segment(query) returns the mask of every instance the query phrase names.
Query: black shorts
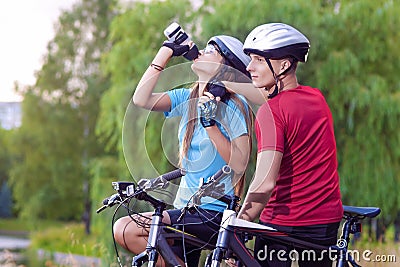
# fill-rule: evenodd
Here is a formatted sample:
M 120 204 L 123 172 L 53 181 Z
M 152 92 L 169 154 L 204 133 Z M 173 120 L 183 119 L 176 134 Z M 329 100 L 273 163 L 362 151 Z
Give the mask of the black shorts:
M 215 244 L 217 240 L 219 228 L 223 213 L 215 211 L 198 208 L 191 212 L 187 211 L 181 220 L 178 223 L 178 219 L 181 215 L 181 209 L 167 210 L 168 214 L 169 214 L 172 226 L 178 229 L 196 236 L 203 241 Z M 176 255 L 185 261 L 185 255 L 189 267 L 197 267 L 202 249 L 186 243 L 183 249 L 182 240 L 176 240 L 172 248 Z

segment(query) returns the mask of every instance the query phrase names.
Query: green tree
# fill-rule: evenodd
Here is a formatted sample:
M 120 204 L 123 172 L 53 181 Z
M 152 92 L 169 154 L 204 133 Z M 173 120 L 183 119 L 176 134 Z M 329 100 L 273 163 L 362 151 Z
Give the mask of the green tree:
M 12 131 L 7 131 L 0 127 L 0 149 L 1 147 L 0 154 L 0 184 L 7 182 L 8 178 L 8 173 L 11 166 L 11 159 L 9 153 L 9 138 L 11 134 Z
M 193 24 L 188 24 L 192 16 L 190 0 L 179 0 L 177 1 L 152 1 L 148 3 L 136 2 L 113 20 L 111 27 L 111 35 L 112 49 L 104 57 L 103 66 L 106 73 L 110 75 L 112 84 L 110 88 L 104 95 L 101 102 L 101 114 L 97 128 L 97 132 L 102 141 L 106 142 L 108 148 L 118 148 L 121 171 L 121 176 L 127 176 L 127 165 L 125 161 L 122 134 L 124 119 L 132 95 L 137 83 L 164 40 L 163 29 L 173 21 L 178 21 L 186 29 L 192 32 L 196 29 Z M 132 144 L 131 149 L 136 149 L 135 158 L 135 164 L 145 167 L 139 172 L 134 172 L 135 176 L 142 174 L 149 165 L 143 166 L 143 157 L 147 157 L 151 158 L 159 173 L 167 171 L 171 166 L 167 159 L 162 155 L 159 141 L 162 123 L 162 118 L 156 116 L 152 122 L 146 124 L 147 151 L 140 151 Z M 143 119 L 147 119 L 145 113 L 141 118 L 135 117 L 127 121 L 132 128 L 143 129 Z M 133 142 L 141 142 L 137 136 L 132 135 L 128 138 Z M 154 175 L 154 172 L 147 172 L 148 175 Z
M 102 94 L 109 86 L 109 80 L 102 73 L 99 67 L 101 56 L 110 46 L 107 40 L 109 24 L 114 15 L 115 0 L 83 0 L 73 6 L 72 11 L 63 11 L 55 27 L 56 35 L 49 45 L 42 69 L 36 73 L 36 85 L 20 89 L 24 96 L 22 125 L 14 139 L 14 151 L 19 160 L 12 169 L 11 178 L 17 205 L 23 217 L 77 220 L 84 217 L 89 232 L 90 207 L 89 193 L 90 183 L 89 164 L 91 160 L 104 153 L 101 145 L 96 139 L 94 131 L 99 110 L 99 100 Z
M 400 41 L 400 35 L 396 29 L 400 22 L 400 18 L 396 15 L 400 10 L 400 3 L 396 1 L 362 1 L 343 1 L 327 6 L 327 10 L 321 19 L 318 28 L 321 30 L 313 35 L 316 48 L 310 55 L 311 63 L 315 76 L 311 77 L 326 95 L 334 116 L 337 141 L 341 186 L 344 203 L 355 205 L 378 206 L 382 208 L 383 213 L 380 217 L 384 219 L 386 224 L 392 223 L 399 209 L 399 195 L 394 188 L 399 188 L 400 184 L 399 173 L 400 162 L 399 137 L 397 129 L 400 116 L 398 107 L 400 100 L 399 83 L 396 77 L 400 69 L 400 64 L 397 59 L 400 55 L 396 44 Z

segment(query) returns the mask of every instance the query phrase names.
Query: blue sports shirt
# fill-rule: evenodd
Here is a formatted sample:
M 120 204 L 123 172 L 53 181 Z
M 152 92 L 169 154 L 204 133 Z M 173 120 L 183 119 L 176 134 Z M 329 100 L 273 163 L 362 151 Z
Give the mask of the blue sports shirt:
M 175 208 L 180 209 L 187 205 L 188 202 L 199 187 L 200 178 L 207 179 L 227 164 L 218 152 L 216 148 L 212 143 L 206 131 L 198 118 L 197 122 L 187 156 L 182 161 L 182 166 L 186 171 L 186 175 L 182 177 L 176 197 L 173 204 Z M 216 124 L 225 137 L 231 141 L 238 137 L 248 134 L 245 118 L 241 111 L 231 99 L 226 103 L 219 102 L 218 115 L 216 120 Z M 190 89 L 182 88 L 169 91 L 167 93 L 171 101 L 171 111 L 164 113 L 167 118 L 176 117 L 180 116 L 181 118 L 178 131 L 179 147 L 182 148 L 182 143 L 186 130 L 186 125 L 188 121 Z M 209 197 L 203 197 L 201 208 L 218 211 L 223 211 L 227 205 L 222 202 Z M 225 184 L 225 193 L 229 193 L 233 194 L 233 188 L 230 177 L 222 182 Z M 241 98 L 244 103 L 245 99 Z

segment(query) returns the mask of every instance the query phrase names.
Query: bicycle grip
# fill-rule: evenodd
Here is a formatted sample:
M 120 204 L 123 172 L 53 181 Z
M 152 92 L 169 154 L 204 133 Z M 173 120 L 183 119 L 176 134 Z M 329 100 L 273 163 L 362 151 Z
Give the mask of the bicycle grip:
M 104 205 L 95 211 L 97 212 L 95 213 L 100 213 L 101 212 L 108 207 L 105 205 Z
M 165 179 L 166 181 L 170 181 L 176 179 L 185 175 L 186 173 L 184 169 L 176 169 L 176 170 L 169 172 L 159 176 L 159 178 Z
M 210 176 L 210 181 L 216 181 L 221 177 L 230 173 L 231 172 L 231 168 L 227 165 L 224 165 L 224 166 L 211 177 Z

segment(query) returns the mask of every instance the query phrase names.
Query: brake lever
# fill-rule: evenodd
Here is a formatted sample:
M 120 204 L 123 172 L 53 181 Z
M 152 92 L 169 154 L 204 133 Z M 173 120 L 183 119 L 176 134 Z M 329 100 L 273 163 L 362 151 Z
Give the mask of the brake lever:
M 97 212 L 95 213 L 100 213 L 101 212 L 109 206 L 104 205 L 95 211 Z
M 103 206 L 96 210 L 96 213 L 99 213 L 105 209 L 109 207 L 110 207 L 114 206 L 116 201 L 121 201 L 120 195 L 117 193 L 110 196 L 110 197 L 103 200 Z
M 153 179 L 143 179 L 139 180 L 138 185 L 138 187 L 144 190 L 144 191 L 149 190 L 153 190 L 157 188 L 165 189 L 168 185 L 169 183 L 166 179 L 161 176 L 162 177 L 160 177 Z

